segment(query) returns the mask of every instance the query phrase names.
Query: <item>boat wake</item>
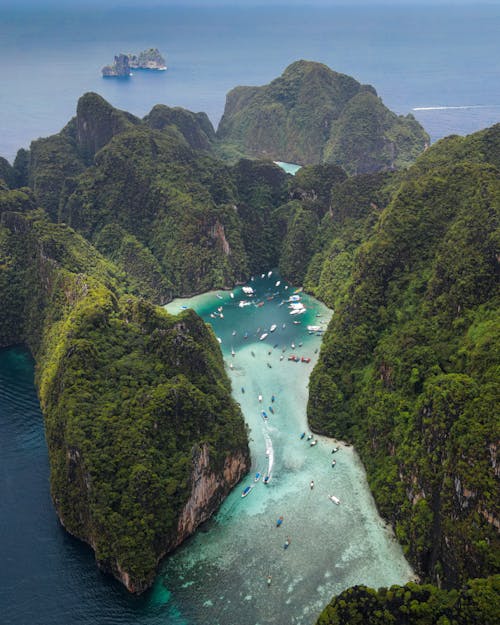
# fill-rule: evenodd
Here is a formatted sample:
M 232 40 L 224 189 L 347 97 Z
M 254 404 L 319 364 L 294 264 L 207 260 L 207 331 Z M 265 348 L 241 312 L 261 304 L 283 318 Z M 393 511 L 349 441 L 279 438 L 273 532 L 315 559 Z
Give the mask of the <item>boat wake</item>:
M 423 111 L 444 110 L 463 110 L 481 108 L 490 108 L 493 106 L 500 106 L 500 105 L 461 105 L 457 106 L 437 106 L 419 107 L 415 107 L 411 109 L 414 111 Z
M 267 436 L 266 437 L 265 439 L 266 443 L 266 455 L 268 458 L 268 469 L 267 474 L 270 478 L 274 462 L 274 451 L 271 438 Z

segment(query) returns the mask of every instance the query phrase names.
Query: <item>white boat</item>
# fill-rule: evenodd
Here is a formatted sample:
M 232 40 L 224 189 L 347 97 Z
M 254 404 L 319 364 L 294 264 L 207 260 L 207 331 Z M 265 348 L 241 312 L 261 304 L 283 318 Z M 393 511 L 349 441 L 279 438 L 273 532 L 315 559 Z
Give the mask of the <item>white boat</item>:
M 296 309 L 298 310 L 304 308 L 304 305 L 300 302 L 293 302 L 289 304 L 288 308 L 292 309 Z
M 271 271 L 269 271 L 267 275 L 268 278 L 270 278 L 273 272 Z
M 249 301 L 241 300 L 238 305 L 238 306 L 243 308 L 243 307 L 251 305 L 251 302 Z
M 217 337 L 217 341 L 219 342 L 220 345 L 222 343 L 222 339 L 219 337 Z
M 288 300 L 290 302 L 296 302 L 300 301 L 301 298 L 300 295 L 291 295 Z
M 315 325 L 308 325 L 307 328 L 308 331 L 317 332 L 317 331 L 321 331 L 323 329 L 319 326 Z
M 234 299 L 234 294 L 232 291 L 230 294 L 231 299 Z
M 248 286 L 243 286 L 242 289 L 243 292 L 248 295 L 253 295 L 254 291 L 252 287 Z
M 234 357 L 236 353 L 232 347 L 231 351 L 231 355 Z
M 302 308 L 298 309 L 295 309 L 290 311 L 290 315 L 294 315 L 301 314 L 306 312 L 306 308 Z
M 340 500 L 340 499 L 333 495 L 329 495 L 329 499 L 334 503 L 338 505 L 341 503 Z
M 274 332 L 276 330 L 277 326 L 276 324 L 272 324 L 270 328 L 270 332 Z
M 276 288 L 277 287 L 279 287 L 281 283 L 279 280 L 275 283 Z
M 268 333 L 264 332 L 266 333 L 264 333 L 261 335 L 259 340 L 261 340 L 261 341 L 266 339 L 268 335 Z
M 258 397 L 258 401 L 261 402 L 262 402 L 262 395 L 259 394 Z

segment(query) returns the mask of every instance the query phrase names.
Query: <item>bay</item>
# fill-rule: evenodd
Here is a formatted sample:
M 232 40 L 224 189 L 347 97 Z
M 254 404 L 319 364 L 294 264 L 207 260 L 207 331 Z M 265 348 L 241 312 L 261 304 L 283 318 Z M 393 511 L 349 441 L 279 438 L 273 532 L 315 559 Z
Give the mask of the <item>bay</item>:
M 33 383 L 33 364 L 27 352 L 17 349 L 0 351 L 0 504 L 3 565 L 0 569 L 0 611 L 3 623 L 11 625 L 64 625 L 70 620 L 74 624 L 217 625 L 280 623 L 311 624 L 332 595 L 353 584 L 364 583 L 374 586 L 405 582 L 413 574 L 392 534 L 379 517 L 367 485 L 363 468 L 353 449 L 320 436 L 314 448 L 301 433 L 308 432 L 306 423 L 307 381 L 320 348 L 321 336 L 307 331 L 307 324 L 325 327 L 332 312 L 308 295 L 301 295 L 308 311 L 294 316 L 282 301 L 293 290 L 275 274 L 249 282 L 257 294 L 253 304 L 240 308 L 241 288 L 234 289 L 234 298 L 227 292 L 211 293 L 169 304 L 172 313 L 192 305 L 213 328 L 220 342 L 235 397 L 239 401 L 250 430 L 252 471 L 232 492 L 216 515 L 164 562 L 153 589 L 140 598 L 130 596 L 121 585 L 98 571 L 91 550 L 61 529 L 50 499 L 48 462 L 41 415 Z M 273 464 L 269 486 L 254 481 L 254 473 L 269 470 L 268 441 L 272 444 Z M 310 363 L 289 361 L 290 354 L 312 359 Z M 249 497 L 241 498 L 244 486 L 254 486 Z M 327 499 L 332 494 L 341 500 L 340 506 Z M 222 305 L 223 317 L 211 317 Z M 290 548 L 284 550 L 285 537 L 291 537 Z M 276 520 L 283 515 L 283 525 L 277 529 Z M 272 574 L 272 585 L 267 588 L 267 575 Z M 340 450 L 332 455 L 334 445 Z
M 455 4 L 409 3 L 399 7 L 381 2 L 363 6 L 282 6 L 215 6 L 149 6 L 106 9 L 105 4 L 88 9 L 80 3 L 64 7 L 36 5 L 29 8 L 0 6 L 0 55 L 3 60 L 0 96 L 0 155 L 12 160 L 19 147 L 27 147 L 32 139 L 58 132 L 75 113 L 77 99 L 85 92 L 94 90 L 116 106 L 143 117 L 157 102 L 206 112 L 215 125 L 223 113 L 226 92 L 237 85 L 262 85 L 277 77 L 289 63 L 301 58 L 323 62 L 333 69 L 375 86 L 387 106 L 401 114 L 413 113 L 430 133 L 432 141 L 451 133 L 467 134 L 500 120 L 500 42 L 497 25 L 500 18 L 500 3 Z M 129 80 L 102 79 L 100 69 L 119 52 L 137 52 L 151 46 L 156 46 L 167 56 L 168 72 L 138 72 Z

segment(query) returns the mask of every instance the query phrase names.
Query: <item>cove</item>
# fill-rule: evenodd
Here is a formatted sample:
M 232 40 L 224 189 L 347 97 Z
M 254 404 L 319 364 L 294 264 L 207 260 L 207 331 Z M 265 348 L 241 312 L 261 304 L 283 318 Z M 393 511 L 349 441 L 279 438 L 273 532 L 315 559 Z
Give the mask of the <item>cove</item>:
M 27 352 L 18 348 L 0 351 L 0 554 L 0 611 L 2 622 L 11 625 L 96 625 L 202 625 L 313 624 L 318 614 L 331 597 L 350 585 L 365 583 L 374 587 L 407 581 L 413 574 L 393 537 L 377 514 L 361 464 L 352 448 L 339 445 L 340 450 L 332 455 L 333 441 L 319 437 L 313 449 L 299 436 L 306 428 L 307 380 L 320 347 L 321 337 L 308 334 L 307 325 L 326 325 L 331 312 L 311 297 L 302 296 L 307 312 L 292 317 L 286 305 L 278 305 L 294 289 L 275 286 L 278 276 L 250 281 L 263 305 L 237 306 L 243 298 L 240 287 L 234 290 L 234 301 L 228 292 L 206 294 L 187 301 L 173 302 L 168 308 L 174 312 L 191 304 L 213 327 L 219 339 L 237 399 L 248 423 L 253 466 L 250 475 L 237 486 L 214 518 L 165 560 L 153 590 L 140 597 L 131 596 L 118 582 L 98 571 L 90 548 L 67 534 L 60 526 L 49 494 L 49 471 L 42 416 L 33 382 L 33 363 Z M 254 472 L 267 468 L 266 437 L 272 440 L 274 461 L 270 485 L 258 482 L 246 498 L 240 498 L 244 486 L 254 484 Z M 287 361 L 291 353 L 311 358 L 311 363 Z M 261 342 L 258 338 L 274 323 L 278 328 Z M 329 493 L 338 496 L 342 503 L 338 506 L 328 500 Z M 222 305 L 224 318 L 210 317 Z M 287 535 L 292 539 L 288 550 L 283 547 Z M 283 516 L 283 526 L 276 528 L 278 516 Z M 261 416 L 262 409 L 270 416 L 266 423 Z M 267 574 L 272 574 L 271 587 L 267 587 Z
M 306 312 L 293 315 L 285 302 L 295 290 L 272 272 L 247 283 L 255 293 L 249 298 L 240 287 L 230 292 L 209 293 L 185 300 L 176 300 L 167 306 L 168 312 L 177 313 L 189 306 L 210 323 L 219 340 L 236 399 L 241 405 L 249 431 L 252 466 L 250 473 L 229 496 L 216 516 L 165 561 L 151 597 L 153 603 L 175 603 L 186 623 L 207 623 L 223 625 L 312 624 L 332 596 L 353 585 L 365 584 L 375 588 L 408 581 L 414 575 L 391 532 L 379 516 L 367 484 L 363 467 L 353 448 L 322 436 L 313 436 L 317 443 L 313 448 L 308 440 L 306 413 L 309 375 L 317 359 L 322 333 L 308 330 L 308 326 L 326 327 L 332 312 L 314 298 L 300 293 Z M 269 471 L 270 457 L 272 461 L 271 479 L 267 486 L 262 479 Z M 240 496 L 247 485 L 252 488 L 246 497 Z M 342 502 L 336 506 L 329 498 L 331 494 Z M 289 360 L 290 355 L 298 356 L 298 362 Z M 276 520 L 283 516 L 283 521 L 279 528 Z M 291 545 L 283 548 L 288 537 Z M 262 475 L 255 483 L 256 472 Z

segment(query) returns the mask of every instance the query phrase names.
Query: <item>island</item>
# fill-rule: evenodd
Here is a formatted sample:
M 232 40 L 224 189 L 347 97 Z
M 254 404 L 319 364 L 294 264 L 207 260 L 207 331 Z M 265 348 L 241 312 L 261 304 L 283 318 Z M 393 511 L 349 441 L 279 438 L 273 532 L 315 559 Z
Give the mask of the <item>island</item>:
M 131 76 L 131 69 L 149 70 L 158 71 L 166 71 L 166 61 L 157 48 L 150 48 L 139 53 L 138 55 L 130 53 L 125 54 L 121 53 L 115 56 L 113 64 L 105 66 L 101 69 L 103 77 L 127 77 Z

